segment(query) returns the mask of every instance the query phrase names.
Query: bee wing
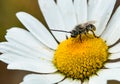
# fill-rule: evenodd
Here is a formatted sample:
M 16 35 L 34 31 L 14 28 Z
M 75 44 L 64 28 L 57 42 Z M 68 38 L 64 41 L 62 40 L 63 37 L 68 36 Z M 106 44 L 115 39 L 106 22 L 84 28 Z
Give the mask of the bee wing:
M 94 20 L 86 22 L 89 24 L 95 24 L 96 21 Z
M 85 23 L 82 24 L 83 27 L 84 25 L 84 27 L 90 24 L 95 24 L 96 21 L 94 19 L 93 21 L 89 21 Z

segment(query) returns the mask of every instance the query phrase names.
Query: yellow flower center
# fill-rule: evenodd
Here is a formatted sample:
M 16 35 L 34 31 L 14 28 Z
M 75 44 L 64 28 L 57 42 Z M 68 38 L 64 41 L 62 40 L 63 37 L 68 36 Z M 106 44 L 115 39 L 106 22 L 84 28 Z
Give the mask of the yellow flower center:
M 97 73 L 98 70 L 104 67 L 104 63 L 107 61 L 108 57 L 108 48 L 106 44 L 101 38 L 97 38 L 90 34 L 89 33 L 89 37 L 88 37 L 84 35 L 82 35 L 82 43 L 81 41 L 79 37 L 79 36 L 76 38 L 69 38 L 66 40 L 60 43 L 54 55 L 54 59 L 53 62 L 56 67 L 60 73 L 64 74 L 67 78 L 68 77 L 75 79 L 79 79 L 84 80 L 88 78 L 92 75 Z

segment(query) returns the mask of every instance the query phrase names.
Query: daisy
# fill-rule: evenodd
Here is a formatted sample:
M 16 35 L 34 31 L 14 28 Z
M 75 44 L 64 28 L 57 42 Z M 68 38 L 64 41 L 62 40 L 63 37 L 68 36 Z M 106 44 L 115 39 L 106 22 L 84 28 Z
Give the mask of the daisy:
M 116 0 L 89 0 L 87 3 L 87 0 L 56 0 L 56 2 L 53 0 L 38 0 L 41 10 L 50 30 L 53 29 L 58 30 L 71 31 L 75 26 L 83 23 L 89 21 L 96 21 L 95 25 L 96 29 L 95 34 L 99 38 L 94 37 L 93 34 L 88 32 L 88 37 L 83 34 L 81 38 L 82 42 L 80 40 L 79 36 L 74 38 L 70 36 L 64 32 L 49 31 L 44 25 L 35 18 L 29 14 L 24 12 L 19 12 L 16 14 L 21 23 L 28 29 L 26 30 L 16 27 L 9 29 L 5 37 L 8 42 L 0 42 L 0 50 L 3 54 L 0 56 L 0 60 L 8 64 L 7 69 L 13 69 L 30 71 L 35 73 L 25 76 L 23 80 L 20 84 L 107 84 L 107 80 L 115 80 L 120 81 L 120 63 L 118 59 L 120 59 L 120 43 L 117 42 L 120 38 L 120 17 L 119 19 L 120 13 L 120 6 L 115 12 L 111 19 L 110 19 Z M 66 35 L 68 37 L 66 40 Z

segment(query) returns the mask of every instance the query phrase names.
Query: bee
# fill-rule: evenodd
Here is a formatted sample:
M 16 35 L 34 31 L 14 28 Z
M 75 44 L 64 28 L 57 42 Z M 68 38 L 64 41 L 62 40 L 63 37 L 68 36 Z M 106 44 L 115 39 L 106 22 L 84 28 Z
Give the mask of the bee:
M 94 21 L 88 21 L 88 22 L 81 24 L 78 25 L 73 28 L 74 29 L 70 31 L 58 30 L 51 29 L 51 31 L 56 31 L 63 32 L 70 33 L 72 38 L 76 38 L 79 34 L 80 38 L 81 42 L 82 41 L 81 36 L 83 34 L 85 34 L 87 37 L 87 33 L 88 35 L 89 31 L 92 32 L 93 36 L 96 37 L 97 37 L 94 32 L 96 29 L 95 25 L 92 25 L 96 22 Z

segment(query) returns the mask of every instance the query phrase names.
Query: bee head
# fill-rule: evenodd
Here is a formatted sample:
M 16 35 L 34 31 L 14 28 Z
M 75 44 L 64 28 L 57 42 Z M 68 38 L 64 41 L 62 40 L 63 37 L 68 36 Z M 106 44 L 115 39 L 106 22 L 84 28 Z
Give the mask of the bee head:
M 75 36 L 76 38 L 79 33 L 78 31 L 72 30 L 71 33 L 71 37 L 75 38 Z

